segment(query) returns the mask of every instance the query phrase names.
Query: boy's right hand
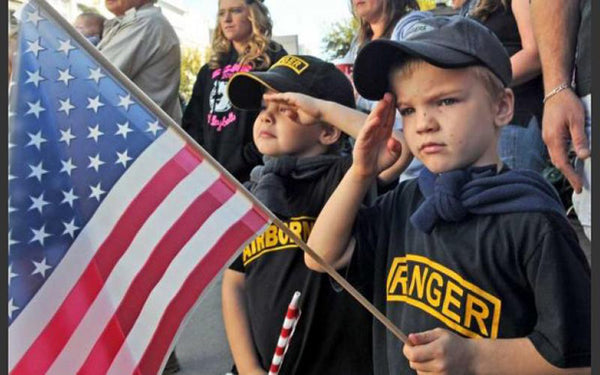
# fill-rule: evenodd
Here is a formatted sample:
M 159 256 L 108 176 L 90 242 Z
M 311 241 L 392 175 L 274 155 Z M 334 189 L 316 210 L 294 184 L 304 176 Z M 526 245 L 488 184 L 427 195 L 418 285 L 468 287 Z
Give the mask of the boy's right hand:
M 351 168 L 352 172 L 358 177 L 362 179 L 366 179 L 373 178 L 382 171 L 390 167 L 400 157 L 402 150 L 402 146 L 400 142 L 392 137 L 392 131 L 395 119 L 395 105 L 393 97 L 390 93 L 386 93 L 371 112 L 367 118 L 364 125 L 357 136 L 353 152 L 353 164 Z
M 312 125 L 318 121 L 321 121 L 322 117 L 322 112 L 321 107 L 323 100 L 311 97 L 304 94 L 291 92 L 284 93 L 265 93 L 262 98 L 267 102 L 275 102 L 279 104 L 283 104 L 288 106 L 296 112 L 298 117 L 293 119 L 303 125 Z

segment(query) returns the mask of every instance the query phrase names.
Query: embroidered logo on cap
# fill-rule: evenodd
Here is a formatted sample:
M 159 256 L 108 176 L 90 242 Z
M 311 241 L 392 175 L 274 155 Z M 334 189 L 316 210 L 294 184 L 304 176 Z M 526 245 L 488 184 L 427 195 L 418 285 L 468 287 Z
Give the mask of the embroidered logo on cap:
M 288 55 L 283 57 L 273 65 L 272 65 L 271 69 L 277 66 L 283 66 L 287 67 L 291 69 L 299 75 L 305 70 L 309 67 L 309 64 L 305 61 L 295 56 Z
M 416 24 L 410 27 L 406 32 L 407 38 L 412 38 L 416 36 L 425 32 L 428 32 L 436 29 L 436 28 L 430 25 L 425 24 L 421 23 L 416 23 Z

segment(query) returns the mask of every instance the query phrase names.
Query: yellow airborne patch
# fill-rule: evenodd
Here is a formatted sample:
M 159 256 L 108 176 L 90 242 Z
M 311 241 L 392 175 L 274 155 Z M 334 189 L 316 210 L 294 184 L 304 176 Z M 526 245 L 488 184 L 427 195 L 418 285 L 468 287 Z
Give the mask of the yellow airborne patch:
M 299 75 L 305 70 L 309 67 L 309 64 L 305 61 L 298 57 L 289 55 L 283 57 L 274 64 L 272 65 L 271 69 L 277 66 L 284 66 L 289 68 L 296 72 Z
M 501 309 L 501 301 L 497 298 L 464 279 L 453 271 L 423 256 L 409 254 L 404 257 L 398 257 L 394 259 L 388 274 L 386 291 L 387 295 L 387 300 L 392 302 L 399 301 L 407 303 L 422 310 L 438 319 L 454 330 L 468 337 L 474 337 L 497 338 Z
M 265 232 L 257 237 L 247 246 L 243 249 L 243 264 L 246 266 L 253 261 L 257 259 L 264 254 L 270 252 L 295 248 L 299 248 L 290 237 L 275 225 L 271 224 Z M 314 225 L 315 218 L 303 216 L 304 217 L 295 217 L 284 223 L 290 230 L 305 242 L 306 242 Z

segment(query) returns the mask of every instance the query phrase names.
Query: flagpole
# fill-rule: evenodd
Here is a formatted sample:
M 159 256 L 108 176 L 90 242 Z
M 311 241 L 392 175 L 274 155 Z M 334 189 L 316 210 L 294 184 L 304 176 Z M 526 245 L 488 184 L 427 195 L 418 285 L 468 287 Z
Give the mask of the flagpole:
M 29 2 L 37 4 L 42 8 L 74 39 L 80 44 L 83 49 L 101 64 L 103 68 L 130 91 L 136 99 L 142 103 L 159 118 L 162 123 L 170 128 L 189 143 L 214 168 L 227 177 L 244 196 L 267 215 L 267 219 L 271 221 L 301 248 L 305 252 L 315 260 L 325 271 L 330 276 L 364 307 L 393 334 L 404 343 L 408 344 L 407 336 L 335 270 L 330 264 L 326 262 L 293 232 L 261 202 L 256 198 L 228 171 L 222 166 L 188 134 L 158 105 L 115 66 L 94 46 L 56 11 L 53 7 L 44 0 L 33 0 Z
M 287 310 L 275 351 L 272 360 L 268 375 L 278 375 L 291 338 L 299 319 L 299 314 L 298 303 L 301 293 L 297 290 L 293 296 Z

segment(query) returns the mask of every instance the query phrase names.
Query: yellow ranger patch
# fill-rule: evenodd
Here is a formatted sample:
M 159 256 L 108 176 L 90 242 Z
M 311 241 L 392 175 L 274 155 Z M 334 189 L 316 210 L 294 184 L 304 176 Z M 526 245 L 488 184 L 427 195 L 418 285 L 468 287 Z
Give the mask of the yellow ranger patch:
M 281 230 L 275 225 L 271 224 L 265 232 L 257 237 L 247 246 L 243 249 L 243 264 L 246 266 L 266 253 L 276 251 L 294 248 L 299 248 L 289 237 L 286 233 Z M 311 217 L 304 216 L 300 217 L 295 217 L 284 223 L 292 232 L 306 242 L 314 225 L 315 218 Z
M 422 310 L 438 319 L 454 330 L 468 337 L 474 337 L 497 338 L 501 311 L 501 301 L 496 297 L 467 281 L 453 271 L 425 257 L 412 254 L 408 254 L 404 257 L 398 257 L 394 259 L 388 274 L 386 291 L 387 301 L 396 302 L 404 302 Z
M 272 65 L 271 69 L 277 66 L 284 66 L 289 68 L 296 72 L 299 75 L 310 66 L 308 63 L 302 59 L 295 56 L 288 55 L 283 57 L 274 64 Z

